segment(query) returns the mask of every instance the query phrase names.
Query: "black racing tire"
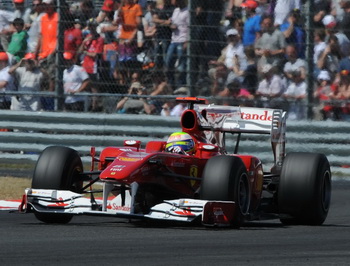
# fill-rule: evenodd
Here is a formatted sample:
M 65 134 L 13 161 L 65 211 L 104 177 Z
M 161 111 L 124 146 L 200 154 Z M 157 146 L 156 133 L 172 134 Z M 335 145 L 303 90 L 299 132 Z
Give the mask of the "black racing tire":
M 235 201 L 236 205 L 234 217 L 232 222 L 232 226 L 238 228 L 243 224 L 245 216 L 249 213 L 250 203 L 250 186 L 246 168 L 243 162 L 239 157 L 231 156 L 216 156 L 208 160 L 204 169 L 200 190 L 200 198 L 204 200 Z
M 69 190 L 75 192 L 79 192 L 82 187 L 83 183 L 79 178 L 79 174 L 83 172 L 83 167 L 81 159 L 77 151 L 68 147 L 56 146 L 49 146 L 41 154 L 36 164 L 32 181 L 32 188 L 41 189 L 48 189 Z M 35 212 L 36 219 L 46 223 L 58 223 L 62 224 L 67 223 L 72 219 L 73 215 L 67 214 L 61 214 L 43 213 Z
M 331 175 L 330 166 L 328 160 L 324 154 L 312 153 L 289 153 L 285 158 L 282 167 L 278 191 L 278 206 L 280 215 L 280 219 L 283 224 L 292 225 L 322 225 L 328 215 L 331 199 Z

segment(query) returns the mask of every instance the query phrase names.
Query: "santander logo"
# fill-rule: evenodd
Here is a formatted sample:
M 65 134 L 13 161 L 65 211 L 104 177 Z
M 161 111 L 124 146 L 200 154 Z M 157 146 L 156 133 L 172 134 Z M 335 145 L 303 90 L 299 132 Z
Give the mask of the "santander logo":
M 256 114 L 246 113 L 242 112 L 241 115 L 242 119 L 247 120 L 255 120 L 268 121 L 272 121 L 272 115 L 268 115 L 268 111 L 266 110 L 262 113 L 264 114 Z

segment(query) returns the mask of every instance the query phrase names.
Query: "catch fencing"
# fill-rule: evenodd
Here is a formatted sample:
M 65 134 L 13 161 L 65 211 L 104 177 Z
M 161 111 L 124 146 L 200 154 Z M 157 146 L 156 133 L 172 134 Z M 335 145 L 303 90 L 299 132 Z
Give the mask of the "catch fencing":
M 179 118 L 145 115 L 108 114 L 92 113 L 44 112 L 26 112 L 1 110 L 0 115 L 0 169 L 2 164 L 21 164 L 25 162 L 34 164 L 42 150 L 51 145 L 62 145 L 76 149 L 82 157 L 83 162 L 87 163 L 91 161 L 89 154 L 91 146 L 95 146 L 98 153 L 106 146 L 122 146 L 125 140 L 140 140 L 143 148 L 149 140 L 166 140 L 171 133 L 181 130 Z M 286 152 L 311 152 L 324 153 L 328 157 L 333 172 L 339 176 L 346 177 L 350 175 L 350 166 L 349 155 L 350 139 L 348 135 L 350 131 L 350 123 L 346 122 L 324 121 L 287 121 L 286 146 Z M 266 170 L 272 166 L 273 155 L 269 136 L 256 134 L 243 134 L 241 138 L 239 154 L 253 154 L 261 159 Z M 226 146 L 228 152 L 233 152 L 235 144 L 235 138 L 227 134 Z

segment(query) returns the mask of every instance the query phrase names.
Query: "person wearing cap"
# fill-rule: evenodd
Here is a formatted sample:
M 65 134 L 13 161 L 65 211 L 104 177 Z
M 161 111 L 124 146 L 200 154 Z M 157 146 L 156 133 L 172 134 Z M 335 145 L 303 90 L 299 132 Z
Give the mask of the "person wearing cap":
M 258 58 L 258 72 L 261 73 L 261 68 L 266 64 L 271 64 L 279 68 L 283 67 L 285 53 L 286 41 L 284 36 L 282 32 L 277 28 L 273 26 L 273 18 L 270 16 L 264 16 L 261 21 L 261 26 L 262 34 L 260 38 L 256 41 L 254 46 L 255 48 L 255 52 Z
M 282 79 L 280 75 L 276 73 L 275 68 L 272 64 L 267 64 L 262 67 L 262 69 L 263 79 L 259 82 L 257 91 L 256 92 L 256 96 L 261 100 L 264 107 L 268 107 L 273 108 L 277 107 L 276 103 L 280 100 L 279 98 L 282 94 L 284 91 L 286 86 Z
M 332 84 L 331 78 L 329 72 L 326 70 L 321 70 L 317 78 L 318 87 L 317 88 L 314 92 L 313 96 L 315 100 L 315 104 L 313 108 L 314 115 L 314 119 L 317 120 L 326 120 L 331 117 L 332 107 L 331 105 L 326 103 L 327 100 L 328 102 L 331 98 L 333 93 L 332 85 L 334 87 Z
M 242 79 L 240 75 L 243 73 L 247 66 L 247 62 L 246 57 L 244 51 L 244 47 L 240 41 L 240 37 L 236 29 L 232 28 L 232 29 L 227 30 L 226 34 L 228 45 L 222 50 L 221 55 L 217 60 L 213 60 L 209 61 L 209 65 L 215 66 L 215 68 L 211 68 L 208 73 L 210 77 L 214 78 L 214 84 L 216 83 L 218 76 L 227 76 L 223 83 L 228 83 L 232 82 L 236 78 Z M 213 94 L 215 95 L 218 92 L 219 88 L 214 85 Z
M 116 106 L 116 109 L 117 113 L 126 113 L 131 114 L 148 113 L 150 112 L 150 108 L 146 98 L 140 97 L 141 98 L 135 97 L 136 95 L 140 96 L 146 94 L 146 90 L 144 86 L 138 81 L 134 81 L 131 85 L 128 90 L 128 96 L 126 96 L 119 100 Z
M 176 99 L 169 99 L 165 101 L 166 102 L 162 105 L 162 109 L 160 113 L 161 116 L 167 116 L 180 117 L 184 111 L 188 108 L 186 103 L 176 103 Z M 188 88 L 186 87 L 181 87 L 177 89 L 172 93 L 178 97 L 188 97 L 190 96 L 190 92 Z
M 16 18 L 12 23 L 16 31 L 12 35 L 7 52 L 13 55 L 16 62 L 20 61 L 21 58 L 26 54 L 28 34 L 27 33 L 24 29 L 24 23 L 23 19 L 19 18 Z
M 77 52 L 80 47 L 82 43 L 82 31 L 79 27 L 75 27 L 75 21 L 73 16 L 69 14 L 67 18 L 66 19 L 66 28 L 64 31 L 64 51 L 69 52 L 74 54 L 75 63 L 77 59 Z
M 11 110 L 29 111 L 41 111 L 41 104 L 40 97 L 29 93 L 41 91 L 44 81 L 47 77 L 43 71 L 38 67 L 36 58 L 34 53 L 27 53 L 18 63 L 12 66 L 9 70 L 9 74 L 15 77 L 17 84 L 17 88 L 19 92 L 24 92 L 30 94 L 18 95 L 17 97 L 13 96 L 12 101 Z
M 14 81 L 13 77 L 8 73 L 10 68 L 9 65 L 9 58 L 6 52 L 0 52 L 0 92 L 10 92 L 15 90 Z M 0 99 L 0 109 L 10 109 L 11 103 L 11 96 L 7 95 L 5 96 L 1 96 Z
M 253 45 L 255 41 L 257 33 L 260 31 L 260 27 L 261 15 L 260 15 L 256 13 L 256 9 L 258 6 L 258 2 L 257 2 L 253 0 L 247 0 L 241 4 L 241 7 L 245 10 L 246 18 L 243 29 L 243 33 L 242 40 L 244 46 L 246 46 Z
M 74 53 L 68 52 L 64 52 L 63 55 L 65 62 L 65 69 L 63 73 L 63 79 L 64 93 L 67 94 L 65 101 L 65 111 L 84 111 L 85 101 L 85 96 L 80 96 L 74 94 L 84 92 L 88 89 L 90 82 L 89 76 L 83 67 L 79 66 L 74 63 L 75 57 Z
M 339 26 L 337 22 L 335 17 L 332 15 L 326 15 L 323 19 L 322 21 L 324 25 L 326 32 L 327 36 L 326 37 L 326 42 L 328 42 L 331 37 L 334 36 L 338 39 L 338 42 L 340 46 L 340 48 L 342 52 L 343 57 L 350 55 L 350 41 L 346 35 L 341 31 L 339 31 Z
M 340 46 L 338 40 L 336 36 L 331 36 L 328 43 L 326 47 L 322 52 L 317 62 L 317 68 L 321 70 L 327 70 L 331 73 L 331 78 L 334 79 L 335 78 L 339 68 L 340 61 L 342 58 L 342 54 Z

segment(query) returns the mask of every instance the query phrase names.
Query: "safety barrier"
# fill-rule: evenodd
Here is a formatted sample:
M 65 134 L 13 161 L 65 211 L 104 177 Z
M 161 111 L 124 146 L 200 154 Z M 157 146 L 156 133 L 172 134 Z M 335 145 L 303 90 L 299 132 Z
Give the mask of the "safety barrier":
M 107 146 L 122 146 L 125 139 L 134 139 L 142 141 L 142 148 L 149 140 L 165 140 L 170 133 L 180 130 L 179 118 L 143 115 L 85 113 L 51 112 L 27 112 L 0 110 L 0 158 L 1 162 L 23 163 L 24 161 L 35 162 L 43 149 L 48 146 L 55 145 L 68 146 L 77 150 L 81 155 L 84 162 L 90 161 L 90 147 L 95 145 L 97 153 Z M 350 123 L 346 122 L 326 121 L 287 121 L 286 146 L 286 152 L 300 151 L 305 152 L 316 152 L 326 154 L 331 164 L 332 171 L 343 176 L 350 176 L 349 157 L 350 139 L 348 135 L 350 131 Z M 272 164 L 273 156 L 269 138 L 265 135 L 254 134 L 252 135 L 242 135 L 239 152 L 243 154 L 252 154 L 262 159 L 267 168 Z M 228 152 L 233 152 L 235 143 L 235 136 L 227 136 L 226 146 Z

